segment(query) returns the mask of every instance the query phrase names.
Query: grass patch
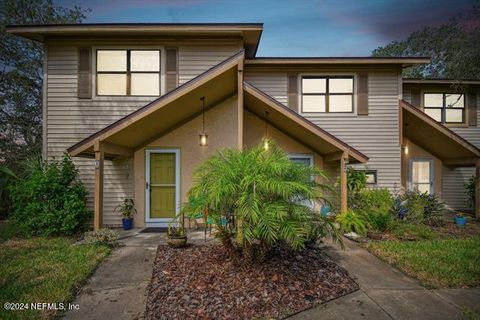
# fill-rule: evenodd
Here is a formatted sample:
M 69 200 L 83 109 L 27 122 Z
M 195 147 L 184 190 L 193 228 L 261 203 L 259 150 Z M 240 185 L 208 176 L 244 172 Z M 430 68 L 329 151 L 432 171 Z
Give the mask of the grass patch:
M 423 224 L 419 224 L 407 223 L 400 221 L 396 221 L 391 224 L 390 228 L 391 232 L 397 239 L 406 240 L 420 240 L 418 239 L 427 240 L 432 240 L 438 238 L 438 234 L 430 227 Z
M 23 233 L 17 225 L 7 220 L 8 221 L 0 221 L 0 243 L 10 239 L 23 236 Z
M 3 302 L 33 303 L 37 302 L 58 303 L 67 303 L 73 299 L 76 291 L 81 284 L 110 252 L 110 247 L 98 245 L 75 245 L 73 239 L 61 238 L 37 238 L 6 241 L 0 244 L 0 259 L 1 263 L 0 274 L 0 319 L 28 319 L 49 318 L 55 316 L 55 311 L 35 311 L 31 310 L 19 311 L 6 311 L 3 307 Z
M 368 247 L 371 252 L 410 275 L 415 277 L 427 286 L 438 287 L 475 287 L 480 285 L 480 236 L 470 237 L 471 238 L 461 239 L 427 240 L 417 241 L 402 242 L 392 241 L 383 241 L 371 243 Z

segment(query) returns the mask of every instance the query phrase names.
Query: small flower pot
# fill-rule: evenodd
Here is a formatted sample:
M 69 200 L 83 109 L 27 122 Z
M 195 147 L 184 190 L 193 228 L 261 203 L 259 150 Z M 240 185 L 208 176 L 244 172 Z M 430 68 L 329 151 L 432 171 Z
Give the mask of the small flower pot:
M 122 219 L 122 225 L 124 230 L 128 230 L 132 229 L 133 225 L 133 219 L 131 218 L 124 219 L 126 218 Z
M 170 247 L 175 248 L 181 248 L 186 246 L 187 242 L 187 236 L 185 235 L 183 236 L 167 236 L 167 243 Z
M 467 219 L 466 217 L 456 216 L 455 216 L 454 220 L 456 225 L 460 227 L 465 227 L 465 226 L 467 223 Z
M 376 231 L 367 231 L 367 237 L 374 240 L 380 240 L 382 239 L 382 235 L 384 235 L 380 232 Z

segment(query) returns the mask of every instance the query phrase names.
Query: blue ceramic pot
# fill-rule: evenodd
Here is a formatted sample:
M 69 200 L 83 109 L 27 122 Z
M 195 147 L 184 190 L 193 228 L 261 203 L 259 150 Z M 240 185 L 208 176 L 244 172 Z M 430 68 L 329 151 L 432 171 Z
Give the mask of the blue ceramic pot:
M 132 228 L 133 226 L 133 219 L 131 218 L 127 219 L 122 219 L 122 223 L 123 227 L 124 230 L 128 230 Z
M 454 220 L 457 225 L 462 227 L 466 225 L 467 221 L 467 219 L 468 218 L 464 217 L 455 216 Z

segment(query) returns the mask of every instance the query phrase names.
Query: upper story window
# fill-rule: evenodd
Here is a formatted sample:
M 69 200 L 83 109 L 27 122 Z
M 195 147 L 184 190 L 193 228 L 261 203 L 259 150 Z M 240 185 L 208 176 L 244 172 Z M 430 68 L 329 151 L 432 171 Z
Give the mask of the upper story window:
M 443 123 L 463 123 L 465 120 L 465 108 L 464 95 L 455 93 L 424 93 L 424 112 L 431 117 L 437 121 Z
M 309 77 L 302 77 L 302 112 L 306 113 L 317 112 L 331 112 L 348 113 L 353 112 L 353 77 L 330 77 L 326 76 L 318 77 Z
M 97 50 L 96 81 L 96 89 L 97 95 L 120 96 L 160 96 L 160 50 Z

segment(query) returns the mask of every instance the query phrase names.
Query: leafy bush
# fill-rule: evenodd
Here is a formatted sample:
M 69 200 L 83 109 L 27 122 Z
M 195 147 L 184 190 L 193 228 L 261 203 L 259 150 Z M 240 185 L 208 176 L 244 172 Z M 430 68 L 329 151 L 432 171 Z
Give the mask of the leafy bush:
M 444 203 L 440 201 L 437 195 L 430 195 L 425 193 L 421 195 L 425 200 L 424 212 L 423 213 L 424 223 L 428 225 L 435 226 L 443 225 L 444 223 L 443 217 L 446 210 Z
M 368 228 L 377 231 L 385 231 L 388 227 L 391 218 L 389 211 L 393 203 L 393 199 L 389 191 L 385 188 L 381 188 L 379 189 L 365 189 L 357 193 L 354 204 L 352 205 L 352 209 L 357 212 Z
M 356 193 L 361 191 L 366 188 L 367 177 L 364 171 L 356 170 L 352 167 L 348 167 L 347 170 L 347 188 L 350 194 L 351 193 Z
M 407 212 L 403 220 L 410 223 L 423 223 L 423 218 L 424 210 L 426 203 L 425 199 L 422 195 L 418 190 L 407 190 L 400 198 L 405 201 L 405 207 Z
M 436 195 L 431 195 L 426 192 L 422 194 L 416 189 L 412 191 L 406 191 L 402 196 L 396 197 L 390 210 L 390 211 L 394 217 L 409 223 L 424 223 L 428 225 L 437 226 L 443 224 L 443 215 L 446 210 L 444 203 L 442 203 Z
M 118 244 L 119 234 L 115 231 L 111 229 L 105 228 L 103 228 L 96 231 L 85 232 L 83 236 L 83 243 L 88 244 L 102 244 L 110 246 L 114 246 Z
M 27 234 L 48 236 L 61 234 L 70 235 L 82 229 L 90 215 L 86 206 L 87 191 L 78 179 L 78 172 L 69 156 L 65 155 L 61 161 L 37 162 L 31 168 L 27 176 L 18 180 L 10 189 L 13 210 L 12 218 Z
M 10 205 L 8 193 L 8 187 L 17 177 L 8 167 L 4 165 L 0 165 L 0 218 L 4 219 L 7 215 L 9 210 Z
M 356 232 L 357 234 L 364 235 L 366 234 L 366 227 L 364 222 L 359 215 L 356 214 L 353 210 L 349 209 L 347 211 L 336 216 L 336 222 L 338 222 L 344 231 L 348 233 L 349 232 Z
M 119 212 L 122 216 L 123 219 L 132 219 L 134 214 L 137 212 L 134 201 L 135 200 L 127 198 L 113 210 L 116 212 Z
M 217 153 L 205 161 L 195 172 L 194 183 L 189 193 L 190 202 L 185 205 L 183 212 L 194 219 L 200 214 L 211 220 L 221 232 L 224 245 L 232 246 L 231 237 L 235 236 L 237 245 L 247 260 L 262 260 L 269 248 L 278 243 L 284 243 L 295 249 L 302 248 L 313 232 L 314 220 L 317 215 L 307 203 L 321 197 L 323 186 L 316 183 L 311 177 L 324 177 L 323 172 L 316 168 L 290 161 L 286 153 L 273 143 L 269 142 L 270 147 L 267 151 L 261 145 L 249 150 L 228 149 Z M 323 234 L 317 230 L 315 232 Z
M 468 207 L 472 210 L 475 210 L 475 191 L 476 187 L 475 176 L 471 176 L 468 180 L 464 185 L 465 191 L 467 195 L 467 203 Z

